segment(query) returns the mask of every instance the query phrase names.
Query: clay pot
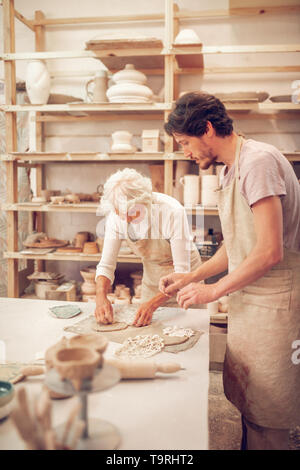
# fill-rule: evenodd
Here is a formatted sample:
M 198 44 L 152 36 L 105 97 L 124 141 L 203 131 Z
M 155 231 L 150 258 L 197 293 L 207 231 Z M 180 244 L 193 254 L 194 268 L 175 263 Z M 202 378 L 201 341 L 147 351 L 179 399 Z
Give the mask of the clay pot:
M 136 148 L 131 144 L 132 135 L 130 132 L 126 131 L 115 131 L 112 135 L 113 145 L 112 143 L 111 150 L 113 152 L 121 152 L 119 153 L 135 152 Z
M 47 190 L 45 189 L 41 191 L 41 195 L 47 200 L 45 201 L 50 201 L 50 198 L 55 195 L 55 191 L 51 190 Z
M 56 290 L 59 285 L 59 281 L 57 280 L 50 280 L 48 281 L 35 281 L 34 286 L 36 296 L 40 299 L 46 299 L 46 292 Z
M 75 236 L 74 243 L 76 247 L 80 247 L 83 248 L 85 242 L 86 243 L 89 239 L 89 232 L 83 231 L 82 232 L 78 232 Z
M 101 354 L 106 350 L 108 343 L 107 337 L 96 334 L 86 334 L 84 335 L 77 335 L 69 339 L 69 343 L 70 347 L 87 347 L 91 349 L 93 349 L 97 352 Z
M 130 298 L 128 298 L 116 297 L 114 301 L 114 304 L 117 305 L 126 305 L 130 304 Z
M 66 196 L 65 194 L 65 199 L 67 202 L 74 203 L 80 203 L 80 199 L 78 195 L 76 194 L 67 194 Z
M 95 282 L 95 271 L 91 270 L 90 270 L 87 268 L 82 270 L 81 269 L 80 273 L 84 280 L 84 281 L 89 282 Z
M 92 379 L 96 369 L 101 362 L 102 358 L 100 354 L 96 350 L 85 347 L 72 347 L 68 348 L 64 348 L 57 351 L 53 356 L 53 363 L 54 367 L 58 372 L 62 380 L 63 379 L 70 380 L 76 390 L 79 391 L 83 380 Z
M 83 253 L 90 254 L 94 254 L 99 253 L 98 246 L 96 242 L 85 242 L 83 248 Z
M 91 281 L 86 281 L 82 284 L 81 288 L 81 292 L 85 295 L 89 295 L 88 296 L 97 294 L 96 293 L 96 283 Z
M 65 201 L 63 200 L 65 199 L 64 196 L 52 196 L 50 197 L 51 203 L 56 204 L 60 204 Z

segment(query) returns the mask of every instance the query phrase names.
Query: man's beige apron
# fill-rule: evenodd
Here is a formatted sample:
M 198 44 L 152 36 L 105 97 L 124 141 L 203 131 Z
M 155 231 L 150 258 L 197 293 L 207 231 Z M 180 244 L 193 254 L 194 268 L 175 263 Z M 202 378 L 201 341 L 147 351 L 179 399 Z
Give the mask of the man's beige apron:
M 127 235 L 127 243 L 135 254 L 142 259 L 143 267 L 142 290 L 141 298 L 142 302 L 146 302 L 159 293 L 158 287 L 160 278 L 173 272 L 174 272 L 173 260 L 170 243 L 165 239 L 151 239 L 151 238 L 134 241 Z M 191 271 L 196 270 L 201 264 L 201 259 L 198 251 L 193 242 L 190 257 Z M 163 305 L 170 307 L 174 306 L 178 307 L 178 304 L 174 296 Z
M 293 350 L 292 343 L 300 338 L 300 253 L 284 250 L 284 259 L 256 281 L 241 290 L 230 294 L 228 324 L 228 337 L 223 376 L 225 395 L 241 412 L 249 421 L 265 427 L 287 429 L 300 423 L 300 364 L 293 363 L 292 358 Z M 229 273 L 238 267 L 253 248 L 256 242 L 252 211 L 240 191 L 239 182 L 239 156 L 243 138 L 239 137 L 237 145 L 235 161 L 235 177 L 233 182 L 219 191 L 219 211 L 224 239 L 229 261 Z

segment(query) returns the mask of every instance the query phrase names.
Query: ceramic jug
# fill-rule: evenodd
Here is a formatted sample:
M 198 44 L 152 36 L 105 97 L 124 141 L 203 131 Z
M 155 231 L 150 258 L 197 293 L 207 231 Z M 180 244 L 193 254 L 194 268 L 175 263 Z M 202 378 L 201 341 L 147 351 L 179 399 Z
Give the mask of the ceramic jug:
M 32 104 L 47 104 L 50 93 L 50 76 L 45 62 L 41 60 L 33 60 L 28 63 L 26 71 L 26 80 L 25 78 L 26 89 L 29 99 Z
M 108 78 L 107 73 L 104 69 L 96 72 L 95 77 L 91 79 L 86 83 L 85 88 L 87 98 L 87 102 L 88 101 L 96 103 L 107 102 L 108 100 L 106 95 L 108 83 Z M 93 92 L 90 91 L 90 87 L 93 83 Z
M 199 183 L 200 177 L 197 175 L 185 175 L 179 179 L 180 183 L 184 186 L 184 192 L 183 197 L 185 207 L 186 206 L 193 205 L 197 205 L 199 202 Z

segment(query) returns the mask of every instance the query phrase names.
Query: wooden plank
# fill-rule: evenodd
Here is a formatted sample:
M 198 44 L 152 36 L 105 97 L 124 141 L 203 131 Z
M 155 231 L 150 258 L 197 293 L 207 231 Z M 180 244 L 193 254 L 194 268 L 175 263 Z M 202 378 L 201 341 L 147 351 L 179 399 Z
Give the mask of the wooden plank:
M 244 2 L 243 0 L 239 3 L 239 7 L 231 7 L 227 9 L 203 10 L 194 11 L 182 9 L 178 14 L 179 19 L 194 19 L 206 21 L 209 18 L 216 18 L 240 16 L 255 16 L 265 14 L 276 14 L 280 15 L 286 13 L 290 13 L 299 12 L 300 8 L 298 0 L 294 0 L 298 4 L 291 4 L 290 0 L 287 5 L 281 6 L 277 6 L 266 4 L 268 2 L 262 2 L 264 6 L 255 6 L 252 4 L 252 0 L 248 0 L 251 2 L 251 6 L 245 7 Z
M 34 31 L 34 27 L 32 21 L 27 19 L 21 14 L 16 10 L 14 10 L 14 14 L 17 19 L 24 24 L 33 31 Z
M 41 204 L 38 206 L 32 203 L 28 202 L 28 203 L 13 204 L 9 204 L 5 203 L 1 205 L 1 210 L 6 211 L 45 212 L 65 212 L 92 213 L 96 213 L 98 208 L 98 204 L 90 205 L 82 203 L 83 204 L 62 204 L 58 206 L 49 204 Z M 192 209 L 188 207 L 185 208 L 188 214 L 211 215 L 218 215 L 218 210 L 215 208 L 211 208 L 200 206 L 196 206 L 198 207 Z
M 34 21 L 33 24 L 36 24 L 48 26 L 55 25 L 78 25 L 92 23 L 106 23 L 131 22 L 154 21 L 160 21 L 164 19 L 164 14 L 156 14 L 130 15 L 118 15 L 102 17 L 95 16 L 91 17 L 65 18 L 46 18 L 38 22 Z
M 34 105 L 30 104 L 18 105 L 1 105 L 0 110 L 5 111 L 30 111 L 53 112 L 59 112 L 63 111 L 74 112 L 80 111 L 101 112 L 132 112 L 136 113 L 143 112 L 156 112 L 160 111 L 171 110 L 171 104 L 165 103 L 136 103 L 132 104 L 124 103 L 111 103 L 105 104 L 86 103 L 82 104 L 56 104 Z
M 34 25 L 35 37 L 35 52 L 41 52 L 45 50 L 45 27 L 41 25 Z M 36 133 L 35 138 L 35 147 L 36 151 L 43 151 L 43 128 L 44 124 L 36 119 L 39 113 L 35 113 L 35 129 Z M 41 193 L 44 186 L 44 166 L 40 164 L 36 166 L 36 195 L 41 197 Z M 41 212 L 37 212 L 35 219 L 35 228 L 37 232 L 45 232 L 45 223 L 44 214 Z M 42 260 L 37 260 L 36 269 L 41 272 L 46 271 L 45 262 Z M 35 20 L 38 21 L 44 19 L 45 17 L 42 11 L 38 10 L 39 11 L 35 11 Z
M 96 255 L 78 254 L 77 255 L 71 254 L 66 254 L 50 253 L 42 255 L 40 254 L 23 254 L 17 251 L 13 252 L 8 251 L 3 253 L 5 259 L 11 260 L 24 259 L 29 259 L 51 261 L 82 261 L 80 262 L 88 261 L 92 261 L 99 262 L 101 256 L 101 252 Z M 119 263 L 141 263 L 141 258 L 139 258 L 134 255 L 126 255 L 122 256 L 118 256 L 117 261 Z
M 19 152 L 12 152 L 14 153 L 0 155 L 0 159 L 3 161 L 24 161 L 44 163 L 53 161 L 58 162 L 92 162 L 99 161 L 103 162 L 122 161 L 154 161 L 175 160 L 182 159 L 182 156 L 173 153 L 161 152 L 154 153 L 138 152 L 131 154 L 102 153 L 96 152 L 80 152 L 76 153 L 60 152 L 57 153 L 53 152 L 34 152 L 36 153 L 27 152 L 23 153 Z
M 279 14 L 292 12 L 296 12 L 300 10 L 299 6 L 296 2 L 289 1 L 287 5 L 279 6 L 269 5 L 271 4 L 263 1 L 263 6 L 255 7 L 248 7 L 244 8 L 239 5 L 239 7 L 230 7 L 229 9 L 207 10 L 192 11 L 183 9 L 175 13 L 175 18 L 184 19 L 202 19 L 204 20 L 210 17 L 221 17 L 240 16 L 257 15 L 265 13 L 275 13 Z M 38 23 L 35 19 L 32 23 L 34 25 L 43 25 L 47 26 L 62 25 L 77 25 L 93 23 L 111 23 L 145 21 L 164 21 L 164 13 L 158 13 L 156 14 L 130 15 L 100 16 L 74 18 L 70 17 L 62 18 L 49 18 L 41 19 Z
M 163 49 L 163 43 L 160 39 L 156 38 L 143 38 L 139 39 L 125 38 L 121 38 L 119 39 L 93 39 L 87 42 L 86 43 L 86 50 L 94 50 L 101 51 L 114 50 L 118 51 L 124 49 Z
M 4 53 L 15 53 L 14 15 L 14 0 L 3 0 L 3 21 L 4 43 Z M 16 101 L 16 77 L 15 62 L 9 61 L 4 63 L 5 83 L 5 100 L 8 105 L 15 105 Z M 6 168 L 7 190 L 7 202 L 14 203 L 18 201 L 18 190 L 17 167 L 16 162 L 6 162 Z M 18 212 L 7 212 L 7 250 L 18 250 Z M 7 293 L 8 297 L 18 297 L 19 293 L 18 272 L 18 261 L 14 259 L 8 260 L 7 283 Z M 6 151 L 17 151 L 17 140 L 16 117 L 15 113 L 10 112 L 5 115 L 6 127 Z
M 275 7 L 279 7 L 286 8 L 289 6 L 299 5 L 299 0 L 229 0 L 229 8 L 239 8 L 256 7 L 260 8 Z

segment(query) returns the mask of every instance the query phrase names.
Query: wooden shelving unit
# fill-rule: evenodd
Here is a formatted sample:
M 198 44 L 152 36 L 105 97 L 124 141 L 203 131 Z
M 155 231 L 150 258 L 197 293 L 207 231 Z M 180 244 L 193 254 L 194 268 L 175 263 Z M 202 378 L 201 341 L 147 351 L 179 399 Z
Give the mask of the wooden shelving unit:
M 2 0 L 3 16 L 4 46 L 3 53 L 0 58 L 4 61 L 5 81 L 5 105 L 0 105 L 0 110 L 4 111 L 6 116 L 6 154 L 0 157 L 5 164 L 7 173 L 7 200 L 2 208 L 7 214 L 7 250 L 5 254 L 8 264 L 8 297 L 19 297 L 18 276 L 18 260 L 26 258 L 42 263 L 47 260 L 98 261 L 100 255 L 71 255 L 52 253 L 45 255 L 24 255 L 18 251 L 18 213 L 23 210 L 35 213 L 37 231 L 44 231 L 43 212 L 58 212 L 62 211 L 96 213 L 97 204 L 84 203 L 77 205 L 64 204 L 59 207 L 49 204 L 18 203 L 17 166 L 28 166 L 36 168 L 36 195 L 41 195 L 44 165 L 53 162 L 71 163 L 76 162 L 86 163 L 93 162 L 101 163 L 122 161 L 133 162 L 161 161 L 164 165 L 164 190 L 166 194 L 172 194 L 173 186 L 173 162 L 184 159 L 182 152 L 175 152 L 173 138 L 165 136 L 164 152 L 153 154 L 138 152 L 132 155 L 95 152 L 68 152 L 52 153 L 43 151 L 42 127 L 45 122 L 74 122 L 128 119 L 166 120 L 174 101 L 178 95 L 178 79 L 181 74 L 189 74 L 291 72 L 300 72 L 300 66 L 295 65 L 283 66 L 274 65 L 238 67 L 205 67 L 205 57 L 209 55 L 250 54 L 268 54 L 300 52 L 300 44 L 286 45 L 210 46 L 203 45 L 179 46 L 174 44 L 174 39 L 179 30 L 179 22 L 193 18 L 202 21 L 212 18 L 239 16 L 279 14 L 283 12 L 300 12 L 300 6 L 290 5 L 283 7 L 247 8 L 236 8 L 225 10 L 188 11 L 179 9 L 173 0 L 165 0 L 165 10 L 163 14 L 141 15 L 118 15 L 105 17 L 57 18 L 46 18 L 41 11 L 36 11 L 33 20 L 27 19 L 14 8 L 14 0 Z M 55 60 L 61 59 L 90 58 L 100 59 L 112 73 L 123 68 L 129 60 L 140 70 L 149 75 L 163 75 L 165 86 L 164 102 L 145 104 L 94 104 L 90 103 L 74 104 L 20 105 L 16 104 L 16 61 L 35 59 Z M 165 37 L 164 42 L 159 42 L 140 48 L 103 48 L 99 50 L 61 51 L 53 52 L 45 51 L 45 29 L 62 24 L 64 27 L 95 23 L 117 23 L 125 22 L 147 21 L 164 23 Z M 231 116 L 241 119 L 292 119 L 300 117 L 300 104 L 263 102 L 261 103 L 228 103 L 226 106 Z M 35 119 L 36 133 L 36 152 L 21 153 L 17 152 L 16 112 L 31 112 Z M 35 34 L 35 51 L 26 53 L 15 52 L 15 18 L 27 26 Z M 133 256 L 120 256 L 117 261 L 131 263 L 141 261 Z M 300 152 L 285 152 L 290 161 L 300 161 Z M 217 215 L 216 208 L 199 208 L 206 215 Z M 73 115 L 77 112 L 84 112 L 85 115 Z M 65 75 L 69 72 L 60 72 L 61 76 Z M 196 209 L 191 211 L 189 213 L 196 213 Z

